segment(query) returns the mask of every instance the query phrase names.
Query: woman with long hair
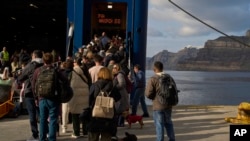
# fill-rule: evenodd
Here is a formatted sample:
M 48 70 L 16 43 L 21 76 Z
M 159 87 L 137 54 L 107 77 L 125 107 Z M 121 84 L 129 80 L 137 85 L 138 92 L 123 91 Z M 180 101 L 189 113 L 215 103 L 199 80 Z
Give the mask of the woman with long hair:
M 96 98 L 102 89 L 102 91 L 105 91 L 110 94 L 109 96 L 114 98 L 115 101 L 118 101 L 120 99 L 120 95 L 118 90 L 114 87 L 113 86 L 113 81 L 112 83 L 113 77 L 111 72 L 108 68 L 104 67 L 100 69 L 100 70 L 98 73 L 98 79 L 95 83 L 94 82 L 90 88 L 89 105 L 92 109 L 93 111 L 93 107 L 95 103 Z M 111 118 L 112 119 L 104 118 L 100 118 L 92 117 L 87 127 L 88 131 L 88 140 L 91 141 L 99 141 L 99 136 L 101 136 L 101 141 L 110 141 L 112 136 L 113 130 L 117 129 L 116 128 L 115 117 Z

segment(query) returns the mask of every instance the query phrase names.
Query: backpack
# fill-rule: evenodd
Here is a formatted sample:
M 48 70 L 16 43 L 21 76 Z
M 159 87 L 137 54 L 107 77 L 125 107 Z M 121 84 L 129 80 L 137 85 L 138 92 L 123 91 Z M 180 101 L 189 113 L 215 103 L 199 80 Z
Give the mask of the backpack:
M 126 89 L 129 94 L 132 92 L 133 86 L 132 82 L 128 79 L 128 76 L 125 76 L 126 85 Z
M 160 91 L 157 95 L 157 98 L 159 102 L 160 103 L 164 105 L 173 106 L 177 105 L 179 100 L 178 97 L 178 91 L 176 87 L 176 85 L 173 79 L 170 75 L 166 74 L 162 74 L 159 79 L 159 83 Z
M 125 79 L 126 85 L 126 89 L 129 95 L 132 91 L 133 87 L 133 86 L 132 82 L 129 80 L 128 76 L 123 73 L 122 73 Z
M 56 98 L 58 96 L 58 92 L 56 91 L 57 81 L 57 72 L 55 68 L 51 67 L 41 66 L 43 67 L 38 68 L 39 70 L 37 77 L 36 83 L 35 86 L 35 92 L 36 96 L 45 98 L 52 99 Z
M 71 78 L 72 76 L 72 72 L 70 72 L 68 76 L 68 82 L 66 81 L 61 81 L 63 80 L 59 79 L 59 91 L 61 103 L 66 103 L 70 101 L 73 96 L 73 90 L 70 85 Z
M 109 92 L 103 91 L 101 88 L 100 91 L 98 95 L 97 95 L 95 99 L 95 103 L 92 111 L 92 117 L 99 118 L 105 118 L 112 119 L 114 117 L 115 113 L 115 101 L 113 97 L 110 97 L 111 92 L 107 93 Z

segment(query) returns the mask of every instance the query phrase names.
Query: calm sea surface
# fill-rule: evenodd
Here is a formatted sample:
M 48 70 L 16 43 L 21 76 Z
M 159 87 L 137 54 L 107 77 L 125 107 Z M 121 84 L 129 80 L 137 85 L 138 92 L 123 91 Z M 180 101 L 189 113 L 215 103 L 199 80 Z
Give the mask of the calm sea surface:
M 176 83 L 178 88 L 181 92 L 179 94 L 179 104 L 182 105 L 237 105 L 241 102 L 245 101 L 250 102 L 250 72 L 209 72 L 187 71 L 165 71 L 173 77 Z M 154 71 L 146 70 L 146 78 L 147 80 L 154 75 Z M 150 100 L 147 99 L 147 104 L 151 104 Z

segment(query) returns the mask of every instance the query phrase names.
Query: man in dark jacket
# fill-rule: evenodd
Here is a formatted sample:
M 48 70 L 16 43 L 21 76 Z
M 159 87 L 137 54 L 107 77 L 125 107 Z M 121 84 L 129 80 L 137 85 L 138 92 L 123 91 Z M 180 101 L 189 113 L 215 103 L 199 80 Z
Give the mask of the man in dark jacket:
M 172 106 L 168 106 L 167 104 L 162 104 L 159 102 L 157 97 L 160 92 L 159 76 L 160 77 L 163 73 L 164 75 L 163 68 L 163 64 L 160 62 L 158 61 L 154 63 L 154 69 L 155 75 L 150 78 L 147 84 L 146 90 L 145 93 L 146 97 L 147 97 L 152 100 L 153 110 L 153 116 L 156 129 L 156 137 L 157 137 L 156 141 L 164 141 L 164 129 L 165 127 L 169 140 L 170 141 L 175 141 L 175 136 L 173 124 L 172 119 Z M 174 80 L 171 78 L 174 83 L 174 87 L 176 87 Z
M 32 134 L 32 136 L 26 141 L 34 140 L 38 140 L 38 130 L 37 119 L 39 115 L 39 111 L 37 106 L 36 105 L 32 90 L 31 83 L 32 77 L 35 69 L 43 65 L 42 60 L 42 51 L 38 50 L 34 50 L 32 54 L 32 61 L 28 63 L 22 71 L 22 73 L 17 77 L 18 82 L 25 83 L 24 85 L 25 87 L 25 91 L 24 91 L 26 107 L 29 115 L 30 123 Z
M 134 85 L 134 95 L 132 101 L 132 113 L 130 114 L 135 115 L 137 114 L 137 110 L 139 102 L 140 102 L 143 113 L 142 117 L 149 117 L 149 115 L 146 104 L 145 99 L 144 93 L 145 91 L 145 80 L 146 82 L 145 73 L 140 69 L 140 65 L 138 64 L 137 63 L 134 67 L 134 73 L 133 77 Z
M 53 55 L 50 53 L 44 53 L 43 58 L 44 65 L 41 67 L 35 70 L 33 75 L 32 82 L 32 88 L 34 93 L 35 91 L 35 98 L 38 102 L 39 100 L 40 122 L 40 130 L 39 135 L 40 141 L 56 141 L 56 134 L 58 127 L 58 123 L 59 109 L 61 100 L 60 98 L 61 96 L 59 84 L 59 80 L 66 83 L 67 84 L 69 84 L 67 78 L 66 78 L 59 72 L 56 69 L 53 65 Z M 48 118 L 49 120 L 49 125 L 48 122 Z M 48 138 L 47 136 L 48 133 Z

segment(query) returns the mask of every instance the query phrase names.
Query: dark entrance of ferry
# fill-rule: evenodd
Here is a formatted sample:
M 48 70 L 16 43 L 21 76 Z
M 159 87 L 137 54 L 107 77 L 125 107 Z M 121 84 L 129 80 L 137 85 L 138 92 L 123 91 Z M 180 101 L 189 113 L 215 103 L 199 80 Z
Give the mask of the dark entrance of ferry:
M 127 50 L 131 57 L 131 64 L 140 64 L 144 70 L 145 69 L 146 49 L 147 24 L 148 6 L 148 0 L 86 0 L 67 0 L 67 23 L 68 31 L 72 31 L 73 28 L 73 34 L 69 33 L 68 36 L 72 41 L 72 48 L 68 51 L 75 51 L 79 48 L 89 43 L 95 34 L 101 35 L 102 32 L 106 32 L 108 36 L 115 36 L 117 35 L 125 39 L 126 45 Z
M 97 2 L 92 5 L 91 16 L 91 26 L 92 24 L 91 31 L 91 35 L 98 34 L 96 35 L 101 35 L 102 32 L 106 32 L 108 36 L 118 36 L 123 38 L 124 40 L 126 37 L 126 33 L 127 13 L 127 4 L 125 3 L 111 3 Z

